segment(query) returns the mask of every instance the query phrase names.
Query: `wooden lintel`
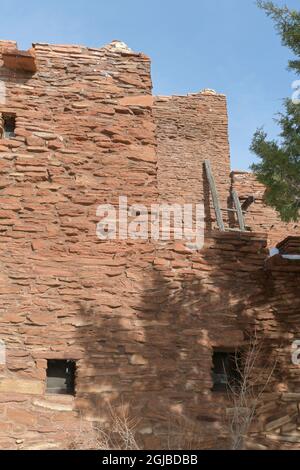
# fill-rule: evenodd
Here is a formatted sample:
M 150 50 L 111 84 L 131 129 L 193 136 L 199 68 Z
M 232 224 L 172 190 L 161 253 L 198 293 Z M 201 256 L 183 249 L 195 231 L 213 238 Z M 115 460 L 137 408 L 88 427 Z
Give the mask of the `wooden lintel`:
M 26 51 L 22 51 L 15 49 L 10 49 L 2 52 L 2 58 L 4 66 L 10 70 L 30 72 L 33 73 L 37 71 L 36 62 L 33 50 Z

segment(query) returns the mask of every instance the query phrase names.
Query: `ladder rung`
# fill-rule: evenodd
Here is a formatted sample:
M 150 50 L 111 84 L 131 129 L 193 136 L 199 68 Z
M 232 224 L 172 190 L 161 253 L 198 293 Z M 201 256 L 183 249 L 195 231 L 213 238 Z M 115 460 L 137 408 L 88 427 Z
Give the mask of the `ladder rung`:
M 219 209 L 226 212 L 230 211 L 228 212 L 232 212 L 236 213 L 239 212 L 235 209 L 233 209 L 227 208 L 228 209 L 225 208 L 221 208 Z M 245 213 L 247 212 L 243 211 L 242 210 L 243 214 L 247 214 Z
M 216 216 L 218 227 L 222 231 L 226 231 L 223 219 L 222 212 L 231 212 L 236 213 L 239 225 L 239 231 L 245 231 L 246 230 L 244 218 L 244 213 L 241 206 L 239 197 L 236 190 L 232 189 L 231 193 L 235 209 L 231 208 L 227 208 L 225 209 L 220 207 L 218 195 L 213 174 L 211 169 L 211 165 L 209 160 L 205 160 L 204 164 L 211 194 L 213 204 Z M 238 231 L 236 229 L 233 231 Z

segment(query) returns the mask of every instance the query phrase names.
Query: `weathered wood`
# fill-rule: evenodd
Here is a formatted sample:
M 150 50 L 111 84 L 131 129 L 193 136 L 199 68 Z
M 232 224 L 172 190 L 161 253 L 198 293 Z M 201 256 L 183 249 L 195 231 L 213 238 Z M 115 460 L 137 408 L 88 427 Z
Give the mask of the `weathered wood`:
M 231 212 L 236 213 L 237 211 L 236 209 L 226 208 L 220 208 L 221 211 L 227 212 Z M 243 214 L 247 213 L 243 211 L 242 211 Z
M 243 213 L 239 198 L 237 192 L 233 188 L 232 193 L 233 201 L 235 206 L 238 220 L 239 226 L 241 231 L 246 231 L 246 230 Z
M 290 423 L 292 419 L 292 416 L 286 415 L 285 416 L 278 418 L 268 423 L 267 424 L 265 427 L 266 431 L 271 431 L 275 429 L 277 429 L 286 424 Z
M 219 199 L 216 187 L 215 182 L 211 168 L 210 161 L 206 159 L 204 163 L 205 167 L 208 181 L 212 197 L 213 204 L 216 216 L 218 227 L 221 231 L 225 231 L 225 228 L 223 219 L 220 206 Z
M 283 393 L 281 397 L 282 401 L 289 402 L 287 401 L 296 402 L 296 401 L 300 402 L 300 393 L 293 392 L 295 393 L 289 392 L 291 393 L 286 392 L 284 393 Z

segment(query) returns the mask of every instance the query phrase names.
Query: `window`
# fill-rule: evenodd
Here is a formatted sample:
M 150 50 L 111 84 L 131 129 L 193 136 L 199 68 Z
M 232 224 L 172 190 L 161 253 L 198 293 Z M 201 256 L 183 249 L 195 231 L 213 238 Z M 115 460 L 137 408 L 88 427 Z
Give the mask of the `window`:
M 240 354 L 235 352 L 218 351 L 214 351 L 213 356 L 213 367 L 212 371 L 213 385 L 213 391 L 226 391 L 229 384 L 233 384 L 237 385 L 240 381 L 240 369 L 239 365 L 240 359 Z
M 50 394 L 62 394 L 75 395 L 75 379 L 76 365 L 75 361 L 69 360 L 47 360 L 47 386 L 46 391 Z
M 9 114 L 2 114 L 2 133 L 1 137 L 5 139 L 15 138 L 15 135 L 16 119 L 15 115 Z

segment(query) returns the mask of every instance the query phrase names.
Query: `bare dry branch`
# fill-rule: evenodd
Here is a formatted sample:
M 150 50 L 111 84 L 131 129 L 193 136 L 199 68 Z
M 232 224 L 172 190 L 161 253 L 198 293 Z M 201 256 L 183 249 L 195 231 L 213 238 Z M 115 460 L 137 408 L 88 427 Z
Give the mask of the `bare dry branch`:
M 268 385 L 273 375 L 276 364 L 276 360 L 270 367 L 266 360 L 264 366 L 260 365 L 264 359 L 262 342 L 258 338 L 256 330 L 248 341 L 247 347 L 241 354 L 235 353 L 235 365 L 240 378 L 233 383 L 228 380 L 228 394 L 233 406 L 229 418 L 229 429 L 231 440 L 231 446 L 233 450 L 243 450 L 245 443 L 245 438 L 247 437 L 255 416 L 257 408 Z

